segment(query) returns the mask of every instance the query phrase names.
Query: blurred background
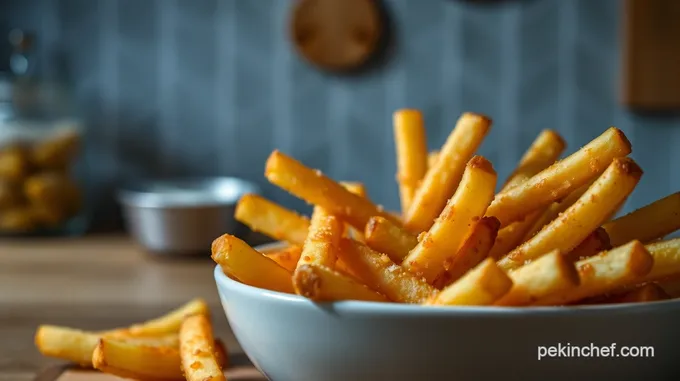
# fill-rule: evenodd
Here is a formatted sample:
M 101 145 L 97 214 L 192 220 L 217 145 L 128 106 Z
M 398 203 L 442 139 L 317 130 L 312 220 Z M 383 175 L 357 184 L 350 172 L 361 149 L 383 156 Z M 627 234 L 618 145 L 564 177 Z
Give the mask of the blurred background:
M 541 129 L 554 128 L 567 139 L 570 153 L 614 124 L 623 130 L 633 142 L 633 156 L 647 172 L 622 211 L 626 212 L 680 189 L 680 118 L 671 113 L 633 112 L 621 102 L 624 33 L 623 0 L 518 0 L 514 1 L 390 0 L 382 1 L 386 36 L 371 62 L 349 73 L 334 73 L 302 57 L 291 33 L 291 19 L 296 0 L 0 0 L 0 32 L 6 37 L 16 28 L 31 38 L 23 46 L 4 37 L 0 45 L 0 70 L 13 79 L 11 64 L 18 54 L 26 58 L 26 70 L 19 76 L 43 84 L 58 84 L 60 99 L 69 99 L 66 115 L 76 122 L 82 132 L 79 176 L 84 179 L 84 195 L 92 229 L 118 229 L 122 225 L 114 191 L 127 181 L 149 177 L 237 176 L 258 184 L 266 197 L 297 210 L 308 211 L 305 204 L 266 183 L 263 175 L 265 159 L 276 148 L 338 179 L 364 182 L 372 199 L 391 209 L 399 208 L 391 114 L 400 107 L 419 108 L 425 115 L 430 149 L 439 148 L 463 111 L 486 113 L 494 119 L 493 129 L 479 152 L 491 160 L 502 179 L 506 176 Z

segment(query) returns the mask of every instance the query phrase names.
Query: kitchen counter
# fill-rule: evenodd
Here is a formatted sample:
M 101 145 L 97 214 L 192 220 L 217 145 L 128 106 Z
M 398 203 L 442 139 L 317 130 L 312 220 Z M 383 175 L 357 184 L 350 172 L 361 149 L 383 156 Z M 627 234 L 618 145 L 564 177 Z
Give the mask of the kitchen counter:
M 221 308 L 213 277 L 214 264 L 207 254 L 204 258 L 186 259 L 172 259 L 154 256 L 145 253 L 125 236 L 95 236 L 70 240 L 66 238 L 0 241 L 0 381 L 31 381 L 39 370 L 62 361 L 43 357 L 34 346 L 33 337 L 38 324 L 50 324 L 97 330 L 119 327 L 156 317 L 196 297 L 203 297 L 211 307 L 216 336 L 224 340 L 231 354 L 242 353 L 231 332 Z

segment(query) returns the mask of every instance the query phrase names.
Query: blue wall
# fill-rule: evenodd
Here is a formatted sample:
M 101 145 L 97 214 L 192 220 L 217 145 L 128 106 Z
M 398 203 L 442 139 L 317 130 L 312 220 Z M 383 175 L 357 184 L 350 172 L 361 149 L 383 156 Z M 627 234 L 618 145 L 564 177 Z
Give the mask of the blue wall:
M 238 175 L 261 183 L 271 198 L 300 209 L 304 205 L 263 182 L 263 164 L 269 153 L 276 147 L 338 179 L 365 181 L 371 197 L 394 209 L 398 204 L 390 114 L 399 107 L 415 107 L 424 110 L 432 149 L 442 143 L 462 111 L 478 111 L 494 117 L 494 127 L 480 151 L 491 160 L 502 178 L 509 173 L 534 136 L 543 128 L 555 128 L 564 135 L 573 151 L 613 124 L 623 129 L 634 143 L 634 156 L 647 172 L 625 209 L 629 210 L 680 188 L 680 117 L 634 117 L 618 105 L 621 3 L 617 0 L 525 0 L 482 6 L 454 0 L 386 0 L 394 28 L 394 43 L 385 66 L 348 78 L 325 75 L 303 62 L 289 45 L 286 30 L 291 0 L 89 0 L 3 1 L 2 24 L 32 28 L 39 33 L 42 57 L 61 57 L 68 66 L 76 98 L 89 127 L 88 165 L 95 195 L 104 206 L 111 205 L 111 191 L 120 180 L 137 175 Z M 54 74 L 54 66 L 45 62 L 41 67 L 46 75 Z M 104 218 L 108 208 L 103 207 L 98 218 Z

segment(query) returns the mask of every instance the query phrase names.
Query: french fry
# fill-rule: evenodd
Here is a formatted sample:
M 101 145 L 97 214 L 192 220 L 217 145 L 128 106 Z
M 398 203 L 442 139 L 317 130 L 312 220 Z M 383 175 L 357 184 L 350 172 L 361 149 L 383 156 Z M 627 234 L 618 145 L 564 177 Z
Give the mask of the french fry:
M 462 177 L 468 161 L 480 145 L 490 128 L 492 121 L 487 116 L 471 113 L 464 113 L 458 120 L 455 127 L 447 139 L 440 152 L 434 167 L 428 170 L 413 198 L 411 205 L 404 215 L 405 227 L 412 232 L 416 234 L 430 229 L 435 219 L 446 205 L 447 201 L 455 191 Z
M 272 252 L 264 253 L 264 255 L 271 259 L 281 266 L 287 270 L 292 273 L 295 269 L 300 258 L 302 250 L 302 247 L 298 246 L 290 246 L 284 249 Z
M 103 337 L 100 333 L 84 331 L 72 328 L 48 325 L 40 325 L 36 331 L 35 340 L 36 347 L 43 355 L 70 361 L 85 367 L 92 367 L 92 361 L 93 353 L 99 341 Z M 177 333 L 172 333 L 156 336 L 117 336 L 109 337 L 131 344 L 162 348 L 167 347 L 179 349 L 179 337 Z M 219 340 L 215 340 L 215 350 L 220 364 L 224 367 L 227 361 L 226 351 L 223 343 Z
M 510 278 L 513 284 L 509 292 L 493 304 L 500 306 L 521 306 L 528 305 L 537 300 L 568 291 L 579 285 L 579 276 L 573 263 L 567 259 L 557 249 L 520 268 L 509 273 Z
M 375 205 L 367 199 L 352 193 L 336 182 L 322 174 L 320 171 L 312 169 L 276 150 L 272 153 L 267 161 L 265 175 L 269 181 L 296 196 L 312 204 L 322 207 L 332 214 L 336 215 L 349 223 L 358 230 L 363 231 L 366 224 L 371 216 L 382 216 L 399 224 L 396 218 Z
M 172 333 L 178 333 L 183 320 L 187 316 L 197 314 L 201 314 L 210 315 L 208 304 L 202 298 L 197 298 L 190 301 L 184 305 L 158 318 L 141 323 L 132 325 L 128 327 L 106 331 L 98 332 L 99 335 L 109 337 L 125 337 L 148 336 L 157 336 Z
M 338 272 L 343 275 L 347 276 L 354 279 L 359 279 L 345 263 L 344 263 L 339 257 L 337 261 L 336 261 L 334 270 Z
M 615 218 L 624 206 L 626 202 L 626 200 L 623 200 L 611 213 L 605 221 L 605 222 L 609 222 Z M 622 242 L 625 243 L 626 241 Z
M 543 130 L 522 157 L 518 166 L 509 177 L 500 192 L 506 191 L 525 182 L 533 176 L 553 164 L 559 157 L 566 147 L 566 144 L 562 137 L 553 130 Z M 534 224 L 540 217 L 542 213 L 542 208 L 530 213 L 521 220 L 513 222 L 499 231 L 493 247 L 489 255 L 491 258 L 499 259 L 523 242 L 523 238 Z
M 680 191 L 656 201 L 631 213 L 604 224 L 603 227 L 607 232 L 613 245 L 619 245 L 632 239 L 636 239 L 642 242 L 649 242 L 661 238 L 674 231 L 680 229 Z
M 674 278 L 680 276 L 680 238 L 673 239 L 652 243 L 645 246 L 654 259 L 654 264 L 651 271 L 647 274 L 643 280 L 647 282 L 651 281 L 664 280 L 668 278 Z
M 363 183 L 359 182 L 355 182 L 345 181 L 339 183 L 346 189 L 352 193 L 361 197 L 366 198 L 367 196 L 367 191 Z
M 337 254 L 339 241 L 343 234 L 344 226 L 342 222 L 335 216 L 329 213 L 323 208 L 316 206 L 313 212 L 309 232 L 305 241 L 299 261 L 297 266 L 299 267 L 304 264 L 313 264 L 333 268 L 337 259 Z
M 537 174 L 527 181 L 520 185 L 498 194 L 487 210 L 487 215 L 496 217 L 500 220 L 502 228 L 510 223 L 519 220 L 524 216 L 531 212 L 548 206 L 599 175 L 609 166 L 613 159 L 627 156 L 631 151 L 631 144 L 620 129 L 612 127 L 578 151 Z
M 401 202 L 401 207 L 402 213 L 406 212 L 410 206 L 414 194 L 420 182 L 428 169 L 427 144 L 424 123 L 422 114 L 418 110 L 406 109 L 401 109 L 394 113 L 393 121 L 394 136 L 397 159 L 397 178 Z
M 170 347 L 152 347 L 110 338 L 101 338 L 98 343 L 92 355 L 92 363 L 94 368 L 110 374 L 125 378 L 153 381 L 172 380 L 185 380 L 181 367 L 181 362 L 179 349 Z
M 235 218 L 247 226 L 254 231 L 262 233 L 277 240 L 286 241 L 294 245 L 302 245 L 307 235 L 310 222 L 307 218 L 266 199 L 258 195 L 252 194 L 247 194 L 242 196 L 237 205 L 235 212 Z
M 228 352 L 224 343 L 219 339 L 215 339 L 214 344 L 214 353 L 220 369 L 225 369 L 229 367 Z
M 352 193 L 361 197 L 367 198 L 367 192 L 365 187 L 362 183 L 356 182 L 341 182 L 340 184 Z M 344 224 L 346 225 L 345 236 L 349 236 L 349 237 L 362 242 L 364 241 L 363 232 L 355 229 L 349 224 Z
M 402 266 L 414 274 L 424 277 L 428 282 L 432 282 L 436 276 L 440 274 L 443 269 L 443 264 L 446 259 L 455 255 L 470 232 L 483 216 L 489 203 L 493 198 L 497 176 L 490 162 L 481 156 L 474 156 L 467 165 L 463 177 L 457 190 L 431 228 L 403 261 Z
M 576 262 L 576 268 L 579 274 L 579 286 L 558 294 L 539 299 L 533 305 L 562 305 L 572 303 L 583 299 L 600 295 L 640 282 L 651 270 L 654 260 L 641 242 L 635 240 L 627 244 L 589 258 Z
M 433 150 L 435 151 L 431 151 L 428 155 L 428 170 L 436 165 L 437 159 L 438 161 L 439 151 L 437 150 Z
M 447 286 L 457 280 L 470 270 L 476 266 L 486 258 L 494 243 L 500 224 L 495 217 L 484 217 L 480 221 L 473 229 L 466 239 L 456 255 L 447 259 L 444 263 L 444 271 L 437 276 L 433 282 L 434 287 L 441 289 Z
M 344 263 L 370 288 L 386 296 L 393 301 L 408 303 L 422 303 L 436 291 L 433 287 L 424 280 L 415 276 L 390 260 L 388 256 L 374 251 L 364 244 L 344 238 L 341 241 L 339 254 Z
M 179 335 L 180 339 L 180 348 L 181 368 L 187 381 L 227 381 L 215 355 L 214 342 L 211 324 L 207 316 L 198 314 L 190 316 L 185 319 L 181 327 Z
M 297 293 L 312 300 L 320 302 L 325 301 L 354 300 L 387 302 L 386 298 L 353 279 L 338 272 L 323 266 L 312 264 L 303 264 L 297 268 L 293 276 L 293 283 Z
M 522 239 L 523 242 L 531 238 L 545 226 L 551 222 L 576 202 L 590 187 L 595 181 L 591 181 L 586 184 L 578 188 L 561 200 L 553 203 L 543 211 L 539 211 L 540 215 L 528 230 Z
M 488 258 L 481 263 L 462 277 L 426 302 L 427 305 L 489 305 L 493 303 L 509 291 L 512 286 L 512 282 L 508 276 L 498 267 L 493 259 Z
M 365 242 L 368 246 L 374 250 L 388 255 L 392 261 L 399 264 L 418 243 L 417 237 L 413 235 L 404 229 L 394 224 L 390 221 L 382 217 L 372 217 L 367 224 L 364 232 Z
M 281 292 L 294 293 L 291 280 L 291 274 L 284 268 L 280 266 L 274 261 L 256 251 L 240 239 L 229 234 L 225 234 L 212 242 L 212 259 L 221 266 L 224 272 L 244 283 L 252 286 Z
M 603 251 L 609 250 L 613 247 L 610 242 L 609 237 L 606 232 L 601 226 L 589 234 L 575 249 L 564 255 L 569 261 L 573 262 L 593 256 Z
M 50 357 L 58 358 L 71 361 L 85 367 L 92 367 L 92 354 L 101 336 L 93 332 L 88 332 L 71 328 L 48 325 L 42 325 L 37 328 L 35 339 L 35 344 L 39 351 L 44 355 Z M 169 334 L 164 336 L 152 337 L 145 337 L 127 338 L 121 339 L 126 341 L 151 346 L 163 346 L 178 347 L 178 338 L 176 334 Z
M 615 158 L 609 167 L 578 201 L 533 237 L 504 257 L 499 261 L 499 265 L 506 271 L 518 268 L 528 260 L 533 260 L 555 249 L 568 253 L 575 248 L 593 231 L 598 227 L 614 208 L 631 193 L 642 175 L 642 170 L 631 158 Z
M 497 260 L 503 257 L 523 242 L 523 238 L 528 230 L 541 215 L 540 210 L 531 213 L 521 221 L 516 221 L 499 230 L 492 249 L 489 253 L 488 256 Z
M 501 192 L 505 191 L 525 182 L 533 176 L 554 164 L 567 146 L 564 140 L 557 132 L 547 129 L 541 132 L 522 157 L 518 166 L 505 182 Z
M 635 303 L 657 301 L 670 299 L 672 297 L 660 286 L 653 283 L 647 283 L 634 289 L 619 295 L 615 295 L 604 299 L 601 303 Z

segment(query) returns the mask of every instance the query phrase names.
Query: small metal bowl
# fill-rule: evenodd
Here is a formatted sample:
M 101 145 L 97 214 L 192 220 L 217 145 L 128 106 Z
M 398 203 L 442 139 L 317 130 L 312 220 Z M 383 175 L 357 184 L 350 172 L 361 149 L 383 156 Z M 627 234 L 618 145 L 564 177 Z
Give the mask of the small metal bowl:
M 203 254 L 209 252 L 212 241 L 224 233 L 237 234 L 246 228 L 234 219 L 234 211 L 236 203 L 245 193 L 260 193 L 259 188 L 254 184 L 241 179 L 228 177 L 187 179 L 152 181 L 128 185 L 119 191 L 118 196 L 129 231 L 135 239 L 150 252 L 161 254 Z

